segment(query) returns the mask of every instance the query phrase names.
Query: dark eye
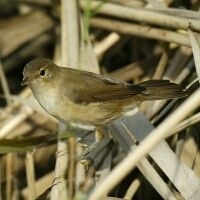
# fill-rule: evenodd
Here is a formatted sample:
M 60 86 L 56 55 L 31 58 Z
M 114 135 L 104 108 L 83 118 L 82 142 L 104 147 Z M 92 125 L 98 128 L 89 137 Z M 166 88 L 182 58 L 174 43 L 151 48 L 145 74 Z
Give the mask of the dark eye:
M 41 77 L 45 76 L 46 70 L 47 69 L 41 69 L 40 72 L 40 76 L 43 76 Z

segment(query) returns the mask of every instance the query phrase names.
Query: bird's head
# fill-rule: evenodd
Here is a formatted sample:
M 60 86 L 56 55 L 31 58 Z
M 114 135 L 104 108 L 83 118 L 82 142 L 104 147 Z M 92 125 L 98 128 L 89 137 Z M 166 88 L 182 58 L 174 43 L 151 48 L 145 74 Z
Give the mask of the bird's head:
M 25 65 L 23 72 L 23 80 L 21 84 L 22 86 L 27 85 L 29 85 L 34 82 L 43 82 L 50 81 L 55 75 L 55 73 L 53 73 L 57 70 L 54 68 L 58 67 L 49 59 L 45 58 L 39 58 L 32 60 Z

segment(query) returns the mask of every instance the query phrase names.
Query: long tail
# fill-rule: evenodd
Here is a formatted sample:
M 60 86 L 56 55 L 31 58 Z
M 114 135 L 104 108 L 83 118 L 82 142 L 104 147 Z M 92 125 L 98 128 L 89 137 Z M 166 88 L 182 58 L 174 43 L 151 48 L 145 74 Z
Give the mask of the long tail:
M 189 92 L 185 90 L 178 85 L 167 80 L 148 80 L 150 81 L 146 81 L 139 84 L 138 85 L 146 88 L 146 91 L 143 92 L 145 100 L 155 100 L 179 98 L 187 96 Z

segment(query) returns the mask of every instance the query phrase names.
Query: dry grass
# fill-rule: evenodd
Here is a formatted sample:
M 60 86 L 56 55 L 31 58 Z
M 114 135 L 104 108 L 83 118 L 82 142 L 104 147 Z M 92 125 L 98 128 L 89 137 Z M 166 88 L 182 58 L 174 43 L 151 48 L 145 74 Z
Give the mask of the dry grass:
M 88 199 L 92 200 L 113 199 L 157 200 L 164 199 L 174 200 L 179 199 L 200 200 L 199 135 L 199 115 L 198 111 L 200 95 L 197 81 L 190 87 L 191 93 L 187 98 L 170 101 L 163 101 L 145 102 L 133 111 L 132 115 L 121 119 L 117 119 L 104 130 L 107 136 L 92 148 L 86 149 L 96 140 L 94 131 L 84 130 L 60 123 L 44 111 L 33 97 L 29 89 L 20 87 L 23 66 L 30 60 L 37 57 L 46 57 L 50 58 L 60 65 L 110 75 L 116 78 L 134 83 L 149 79 L 169 79 L 186 87 L 200 76 L 199 43 L 199 33 L 200 29 L 199 12 L 200 1 L 153 0 L 145 1 L 134 0 L 130 1 L 117 0 L 101 1 L 82 0 L 78 1 L 63 0 L 59 2 L 47 0 L 43 1 L 33 0 L 27 1 L 10 0 L 0 2 L 0 49 L 1 55 L 0 66 L 1 88 L 0 115 L 0 199 L 4 200 L 35 199 L 79 199 Z

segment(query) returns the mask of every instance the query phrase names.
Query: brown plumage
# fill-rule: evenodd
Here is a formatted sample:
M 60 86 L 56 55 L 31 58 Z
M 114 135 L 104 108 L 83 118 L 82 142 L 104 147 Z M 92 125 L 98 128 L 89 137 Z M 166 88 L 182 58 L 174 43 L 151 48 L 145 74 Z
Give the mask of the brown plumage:
M 51 115 L 64 122 L 70 120 L 76 123 L 80 123 L 98 126 L 99 125 L 103 125 L 116 118 L 121 116 L 128 111 L 133 108 L 139 103 L 149 100 L 166 99 L 178 98 L 187 96 L 187 91 L 183 90 L 180 86 L 167 80 L 153 80 L 147 81 L 134 85 L 106 76 L 84 71 L 60 67 L 53 63 L 51 60 L 43 58 L 39 58 L 29 62 L 25 67 L 23 72 L 24 78 L 22 84 L 27 84 L 31 89 L 35 97 L 45 110 Z

